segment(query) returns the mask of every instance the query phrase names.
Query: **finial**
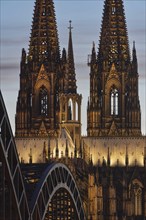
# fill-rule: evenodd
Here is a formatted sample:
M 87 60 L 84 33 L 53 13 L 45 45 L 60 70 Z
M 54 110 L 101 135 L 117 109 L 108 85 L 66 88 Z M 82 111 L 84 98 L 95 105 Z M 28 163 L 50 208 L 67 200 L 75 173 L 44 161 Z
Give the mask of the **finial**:
M 26 52 L 24 48 L 22 50 L 22 55 L 21 60 L 24 64 L 26 61 Z
M 135 41 L 133 41 L 133 49 L 135 49 Z
M 93 64 L 96 63 L 96 55 L 95 46 L 95 42 L 93 40 L 93 44 L 92 51 L 91 60 Z
M 80 141 L 80 157 L 81 159 L 83 155 L 82 154 L 82 143 Z
M 106 161 L 104 157 L 103 155 L 103 157 L 102 166 L 106 166 Z
M 88 101 L 87 105 L 88 103 L 88 109 L 90 105 L 90 101 L 88 96 Z
M 93 166 L 92 153 L 90 156 L 90 165 Z
M 77 156 L 77 149 L 76 142 L 76 138 L 75 140 L 75 144 L 74 155 L 75 159 Z
M 108 166 L 110 166 L 110 151 L 108 146 L 108 150 L 107 161 Z
M 60 157 L 59 156 L 58 141 L 58 139 L 56 139 L 56 158 Z
M 69 23 L 69 27 L 68 28 L 70 31 L 70 33 L 73 28 L 72 25 L 72 21 L 70 19 Z
M 32 148 L 30 148 L 29 159 L 29 163 L 32 163 Z
M 146 145 L 144 148 L 144 166 L 146 169 Z
M 68 140 L 66 138 L 66 145 L 65 152 L 65 156 L 68 157 Z
M 126 166 L 130 165 L 129 164 L 128 149 L 128 146 L 126 144 L 126 149 L 125 162 Z
M 65 48 L 63 48 L 62 53 L 62 59 L 65 63 L 66 61 L 66 52 Z
M 50 146 L 50 137 L 48 140 L 48 161 L 50 158 L 51 149 Z

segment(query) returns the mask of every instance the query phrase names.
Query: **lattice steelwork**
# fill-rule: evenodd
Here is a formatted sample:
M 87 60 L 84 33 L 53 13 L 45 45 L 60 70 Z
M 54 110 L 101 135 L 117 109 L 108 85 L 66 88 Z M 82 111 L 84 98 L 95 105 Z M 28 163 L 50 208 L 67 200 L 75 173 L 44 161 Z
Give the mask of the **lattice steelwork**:
M 85 216 L 81 199 L 74 179 L 71 173 L 68 168 L 64 165 L 60 163 L 55 163 L 45 164 L 42 166 L 42 170 L 40 174 L 38 174 L 39 178 L 37 180 L 33 179 L 36 183 L 34 191 L 30 200 L 29 196 L 27 201 L 24 184 L 22 176 L 19 162 L 15 144 L 8 117 L 4 104 L 1 93 L 0 94 L 0 156 L 0 199 L 1 203 L 0 214 L 0 220 L 32 220 L 30 219 L 39 220 L 47 219 L 52 220 L 60 219 L 65 220 L 65 219 L 72 220 L 82 220 L 86 219 Z M 30 180 L 26 182 L 31 185 L 31 180 L 24 175 L 24 179 Z M 30 210 L 29 212 L 28 201 L 30 206 Z M 31 172 L 31 168 L 27 171 Z
M 55 219 L 63 220 L 78 219 L 76 211 L 72 200 L 70 195 L 69 194 L 66 190 L 62 188 L 63 189 L 58 190 L 53 197 L 50 204 L 49 205 L 47 212 L 45 216 L 45 220 L 57 220 Z
M 0 205 L 0 220 L 28 220 L 30 219 L 29 212 L 26 195 L 20 168 L 19 163 L 18 157 L 14 140 L 9 121 L 5 106 L 2 97 L 1 92 L 0 95 Z
M 31 218 L 36 220 L 49 219 L 54 220 L 58 219 L 63 220 L 67 219 L 70 220 L 82 220 L 86 219 L 82 203 L 79 192 L 74 179 L 71 173 L 68 168 L 64 165 L 60 163 L 54 163 L 50 165 L 49 164 L 37 185 L 30 203 L 31 213 Z

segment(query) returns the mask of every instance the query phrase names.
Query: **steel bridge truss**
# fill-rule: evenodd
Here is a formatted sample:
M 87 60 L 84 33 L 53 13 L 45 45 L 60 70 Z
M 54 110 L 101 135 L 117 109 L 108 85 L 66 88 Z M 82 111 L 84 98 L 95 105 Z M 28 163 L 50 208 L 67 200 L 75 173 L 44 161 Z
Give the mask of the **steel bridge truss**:
M 50 164 L 46 169 L 41 179 L 38 184 L 34 193 L 33 198 L 31 202 L 31 218 L 37 220 L 48 220 L 46 219 L 53 220 L 59 219 L 62 220 L 84 220 L 86 219 L 82 203 L 79 192 L 74 179 L 70 171 L 64 164 L 58 163 L 53 163 L 50 167 Z
M 1 203 L 0 208 L 0 220 L 14 220 L 12 219 L 19 220 L 28 220 L 30 219 L 30 215 L 27 200 L 21 172 L 17 153 L 15 144 L 8 117 L 2 96 L 0 91 L 0 199 Z
M 0 91 L 0 205 L 0 220 L 55 220 L 59 219 L 62 220 L 84 220 L 86 219 L 83 206 L 79 192 L 73 176 L 68 168 L 64 164 L 58 163 L 52 163 L 47 165 L 41 177 L 37 183 L 33 193 L 30 202 L 27 198 L 26 192 L 18 157 L 14 139 L 6 110 L 2 96 Z

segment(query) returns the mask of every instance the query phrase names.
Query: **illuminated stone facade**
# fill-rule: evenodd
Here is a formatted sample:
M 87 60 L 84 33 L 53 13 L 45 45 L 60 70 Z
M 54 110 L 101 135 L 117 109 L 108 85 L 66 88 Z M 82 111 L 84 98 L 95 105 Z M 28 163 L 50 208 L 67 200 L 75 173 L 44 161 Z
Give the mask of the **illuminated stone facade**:
M 60 57 L 57 29 L 53 1 L 36 0 L 29 50 L 28 56 L 23 48 L 22 52 L 20 82 L 20 88 L 17 102 L 16 121 L 16 143 L 19 157 L 22 163 L 46 163 L 49 161 L 60 161 L 66 164 L 73 174 L 80 191 L 86 214 L 87 219 L 92 220 L 101 220 L 146 219 L 146 137 L 141 135 L 141 115 L 138 91 L 138 69 L 135 42 L 133 45 L 132 60 L 130 56 L 128 37 L 123 4 L 123 0 L 105 0 L 103 18 L 98 53 L 96 56 L 95 44 L 93 44 L 92 53 L 89 57 L 88 63 L 90 67 L 90 95 L 87 108 L 87 137 L 81 137 L 81 104 L 82 96 L 77 93 L 72 37 L 72 27 L 70 21 L 69 31 L 68 54 L 64 48 Z

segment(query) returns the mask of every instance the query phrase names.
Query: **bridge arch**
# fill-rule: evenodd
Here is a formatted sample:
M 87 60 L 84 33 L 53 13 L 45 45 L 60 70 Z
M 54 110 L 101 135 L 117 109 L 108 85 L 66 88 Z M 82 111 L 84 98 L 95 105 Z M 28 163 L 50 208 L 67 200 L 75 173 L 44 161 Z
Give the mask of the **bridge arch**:
M 76 213 L 76 218 L 68 218 L 74 220 L 84 220 L 86 219 L 83 206 L 79 192 L 75 181 L 73 176 L 70 171 L 65 165 L 61 163 L 57 163 L 53 162 L 48 164 L 40 179 L 37 184 L 35 191 L 29 204 L 26 196 L 26 192 L 20 166 L 17 152 L 16 147 L 11 128 L 6 110 L 2 96 L 0 91 L 0 155 L 0 178 L 0 184 L 1 188 L 0 195 L 0 200 L 2 201 L 2 205 L 0 211 L 0 219 L 11 219 L 15 218 L 15 220 L 44 220 L 47 218 L 45 216 L 49 205 L 56 194 L 61 191 L 69 196 L 70 200 L 74 206 L 74 209 Z
M 60 163 L 53 163 L 49 165 L 48 165 L 37 186 L 32 198 L 30 206 L 31 212 L 31 219 L 34 220 L 41 220 L 48 219 L 45 217 L 49 206 L 54 195 L 62 189 L 68 193 L 70 197 L 72 202 L 73 202 L 76 214 L 76 218 L 71 218 L 69 219 L 84 220 L 86 219 L 83 206 L 79 192 L 75 181 L 73 176 L 70 171 L 64 164 Z
M 0 219 L 6 220 L 5 219 L 25 220 L 29 220 L 30 216 L 26 194 L 22 176 L 18 157 L 16 147 L 11 128 L 6 110 L 2 96 L 1 91 L 0 94 L 0 199 L 1 203 L 0 210 Z

